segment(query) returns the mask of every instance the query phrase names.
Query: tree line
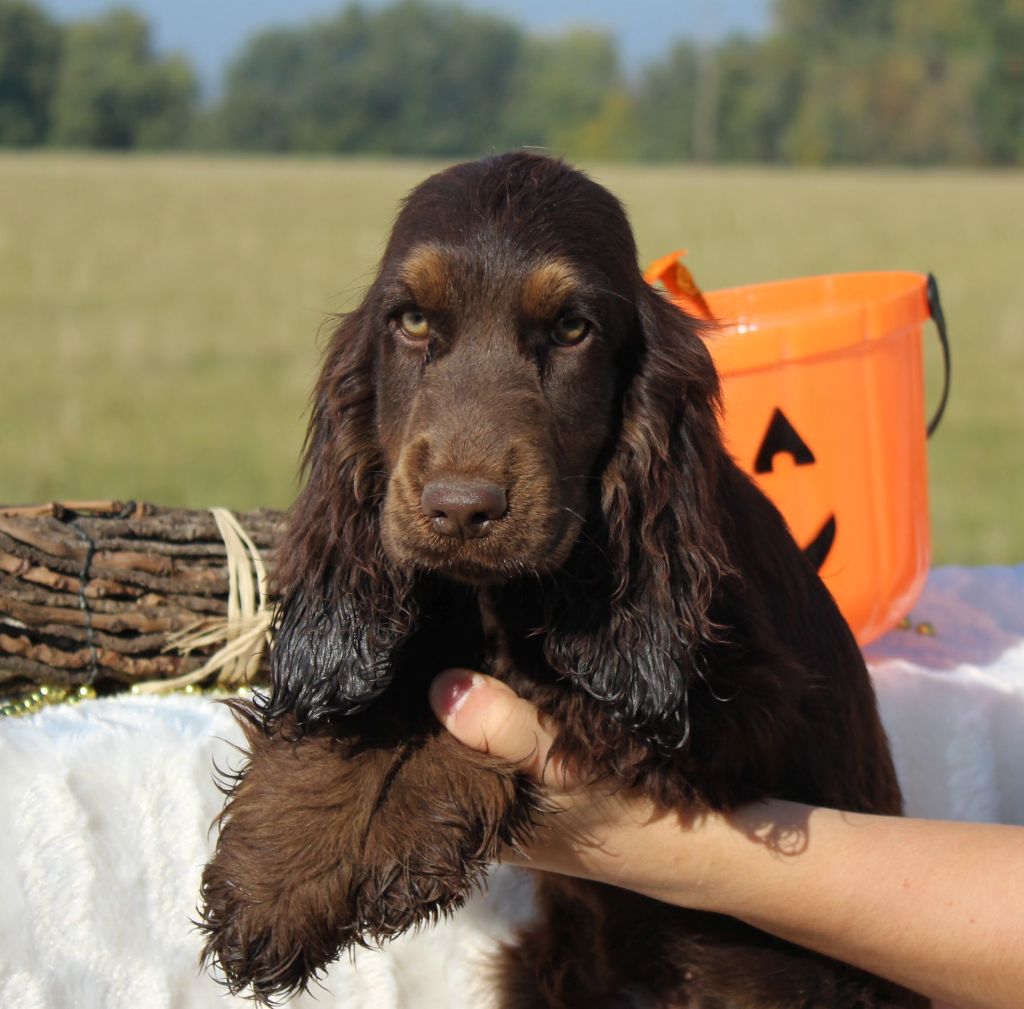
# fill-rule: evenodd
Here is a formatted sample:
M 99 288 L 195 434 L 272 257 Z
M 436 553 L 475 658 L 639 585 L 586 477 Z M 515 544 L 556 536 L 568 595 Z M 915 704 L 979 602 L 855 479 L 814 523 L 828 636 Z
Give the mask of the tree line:
M 532 34 L 512 21 L 447 4 L 404 0 L 374 10 L 355 3 L 320 21 L 263 31 L 247 41 L 228 67 L 218 100 L 202 103 L 196 73 L 184 57 L 157 55 L 146 19 L 127 8 L 60 25 L 31 0 L 0 0 L 0 145 L 141 149 L 170 148 L 458 156 L 532 144 L 577 158 L 825 163 L 1024 164 L 1024 0 L 775 0 L 772 29 L 760 37 L 733 36 L 711 46 L 683 40 L 635 75 L 626 75 L 613 37 L 602 31 L 580 28 L 554 36 Z

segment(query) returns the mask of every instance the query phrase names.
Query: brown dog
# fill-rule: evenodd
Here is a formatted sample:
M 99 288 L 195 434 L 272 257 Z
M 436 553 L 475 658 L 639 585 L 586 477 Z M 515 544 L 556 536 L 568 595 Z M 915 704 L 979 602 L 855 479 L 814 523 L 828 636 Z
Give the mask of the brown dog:
M 718 380 L 697 326 L 642 281 L 627 217 L 610 193 L 559 161 L 520 152 L 457 166 L 424 181 L 403 205 L 374 284 L 333 336 L 316 390 L 306 453 L 307 479 L 279 553 L 280 612 L 272 658 L 273 692 L 256 706 L 236 706 L 251 747 L 249 764 L 232 785 L 215 856 L 202 878 L 207 952 L 234 991 L 247 987 L 260 1000 L 299 989 L 351 944 L 378 942 L 462 905 L 504 846 L 527 841 L 539 802 L 527 780 L 504 763 L 462 747 L 438 726 L 426 703 L 429 680 L 449 665 L 485 669 L 537 704 L 558 729 L 556 750 L 584 775 L 609 776 L 669 807 L 725 809 L 769 795 L 861 811 L 898 814 L 901 799 L 863 660 L 835 605 L 772 507 L 725 454 L 718 431 Z M 504 956 L 498 982 L 503 1009 L 645 1005 L 721 1009 L 924 1007 L 921 997 L 718 916 L 687 912 L 596 883 L 549 876 L 540 880 L 540 918 Z

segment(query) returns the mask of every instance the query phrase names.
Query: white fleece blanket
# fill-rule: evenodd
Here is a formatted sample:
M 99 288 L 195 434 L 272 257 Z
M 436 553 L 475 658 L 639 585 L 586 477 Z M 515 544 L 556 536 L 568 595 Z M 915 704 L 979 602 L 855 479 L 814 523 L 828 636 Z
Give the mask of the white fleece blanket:
M 223 1009 L 250 1004 L 227 996 L 210 978 L 196 971 L 199 938 L 191 929 L 200 872 L 212 844 L 207 828 L 222 801 L 211 780 L 211 764 L 235 763 L 238 734 L 225 709 L 203 698 L 117 698 L 43 711 L 32 718 L 0 720 L 0 1005 L 6 1009 Z M 911 815 L 1024 823 L 1024 566 L 1011 568 L 937 569 L 912 617 L 935 625 L 936 636 L 896 630 L 867 650 Z M 362 951 L 331 969 L 323 992 L 297 999 L 293 1005 L 329 1009 L 476 1009 L 485 1004 L 487 954 L 531 911 L 531 890 L 524 874 L 504 868 L 493 873 L 489 892 L 446 925 L 395 941 L 383 951 Z

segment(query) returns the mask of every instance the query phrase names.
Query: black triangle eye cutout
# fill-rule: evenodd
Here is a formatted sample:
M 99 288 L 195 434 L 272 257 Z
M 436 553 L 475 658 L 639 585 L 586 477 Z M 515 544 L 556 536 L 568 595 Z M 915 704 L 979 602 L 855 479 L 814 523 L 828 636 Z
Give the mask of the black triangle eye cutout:
M 759 474 L 772 472 L 775 454 L 784 453 L 790 454 L 794 458 L 796 465 L 812 465 L 816 460 L 811 450 L 801 438 L 780 409 L 776 408 L 773 414 L 755 461 L 754 470 Z

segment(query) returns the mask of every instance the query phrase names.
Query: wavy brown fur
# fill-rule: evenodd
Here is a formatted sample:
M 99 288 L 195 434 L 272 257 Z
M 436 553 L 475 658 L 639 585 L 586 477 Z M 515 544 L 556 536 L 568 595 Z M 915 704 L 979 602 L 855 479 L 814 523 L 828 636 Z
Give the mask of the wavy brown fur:
M 770 795 L 868 812 L 899 813 L 901 798 L 863 661 L 849 630 L 777 512 L 725 454 L 718 431 L 718 379 L 696 324 L 643 284 L 626 215 L 608 192 L 558 160 L 515 153 L 454 167 L 422 183 L 402 207 L 378 274 L 363 302 L 335 331 L 315 393 L 306 453 L 307 481 L 293 511 L 276 573 L 281 603 L 272 660 L 273 690 L 258 706 L 234 706 L 247 738 L 248 764 L 230 787 L 216 853 L 202 877 L 206 954 L 230 986 L 264 1001 L 304 988 L 342 949 L 382 941 L 459 907 L 504 846 L 528 843 L 539 800 L 521 773 L 458 744 L 436 724 L 425 699 L 429 680 L 445 667 L 483 668 L 537 704 L 559 731 L 555 748 L 584 774 L 616 780 L 672 809 L 725 808 Z M 927 1005 L 918 996 L 719 916 L 691 913 L 593 883 L 551 876 L 541 879 L 539 918 L 502 957 L 495 979 L 503 1009 L 647 1005 L 699 1009 L 908 1009 Z M 508 504 L 475 536 L 444 534 L 426 503 L 425 488 L 441 480 L 498 487 Z M 577 331 L 585 323 L 578 346 L 560 344 L 554 334 Z

